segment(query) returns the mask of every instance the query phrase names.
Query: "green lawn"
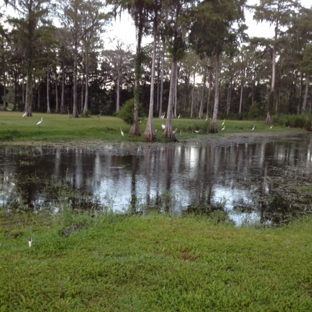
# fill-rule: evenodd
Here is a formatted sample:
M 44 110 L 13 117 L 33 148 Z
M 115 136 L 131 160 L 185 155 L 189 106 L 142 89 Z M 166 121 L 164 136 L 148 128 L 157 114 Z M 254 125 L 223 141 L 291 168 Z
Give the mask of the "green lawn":
M 80 140 L 142 141 L 146 140 L 142 136 L 139 138 L 128 137 L 130 126 L 117 117 L 102 116 L 100 119 L 95 116 L 87 118 L 68 118 L 68 114 L 56 114 L 34 113 L 32 117 L 28 117 L 22 118 L 23 112 L 8 112 L 0 111 L 0 141 L 4 142 L 15 141 L 25 141 L 29 142 L 36 141 L 45 141 L 50 142 Z M 264 121 L 225 121 L 226 128 L 222 132 L 221 119 L 218 123 L 219 134 L 209 134 L 210 125 L 210 121 L 195 119 L 173 119 L 173 128 L 177 130 L 176 134 L 179 141 L 203 135 L 218 136 L 223 136 L 230 133 L 260 133 L 265 132 L 272 133 L 273 132 L 304 131 L 297 128 L 296 129 L 274 126 L 272 130 Z M 157 140 L 164 141 L 162 135 L 161 124 L 167 121 L 155 117 L 154 123 L 157 133 Z M 139 127 L 142 135 L 146 127 L 146 119 L 143 120 Z M 41 125 L 37 127 L 37 123 L 43 116 L 43 121 Z M 125 134 L 125 138 L 120 135 L 120 128 Z M 255 131 L 251 130 L 253 125 L 257 125 Z M 199 134 L 194 133 L 195 130 L 200 130 Z
M 214 224 L 205 217 L 172 218 L 160 215 L 136 216 L 128 217 L 108 214 L 104 216 L 90 217 L 86 215 L 41 219 L 23 216 L 10 221 L 3 214 L 0 220 L 3 229 L 0 234 L 0 266 L 1 270 L 0 289 L 0 311 L 312 311 L 312 220 L 298 221 L 279 229 L 239 228 L 229 225 Z M 64 234 L 63 229 L 71 225 L 80 225 L 68 237 Z M 33 240 L 33 245 L 30 249 L 27 242 L 30 236 Z

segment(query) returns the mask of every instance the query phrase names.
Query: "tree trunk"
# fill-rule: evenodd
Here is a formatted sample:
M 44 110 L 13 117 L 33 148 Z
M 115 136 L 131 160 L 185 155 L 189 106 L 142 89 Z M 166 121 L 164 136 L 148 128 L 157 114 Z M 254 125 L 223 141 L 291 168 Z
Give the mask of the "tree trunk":
M 202 87 L 201 98 L 199 112 L 199 118 L 202 119 L 203 117 L 203 110 L 205 95 L 205 89 L 207 77 L 208 65 L 209 64 L 205 64 L 203 78 L 202 83 Z M 206 60 L 207 62 L 207 57 Z
M 120 109 L 120 86 L 121 74 L 121 70 L 118 64 L 117 74 L 116 87 L 116 113 L 118 113 Z
M 306 112 L 307 102 L 308 94 L 309 86 L 310 76 L 308 73 L 306 76 L 306 82 L 305 89 L 304 98 L 302 106 L 302 113 L 305 113 Z
M 162 42 L 163 44 L 161 58 L 161 67 L 160 84 L 160 90 L 159 107 L 159 118 L 161 117 L 163 108 L 163 88 L 164 82 L 163 84 L 164 78 L 164 63 L 165 45 L 165 41 L 163 38 Z
M 220 63 L 220 55 L 218 54 L 216 54 L 215 61 L 215 67 L 216 65 L 215 72 L 215 90 L 214 103 L 214 107 L 212 121 L 210 129 L 210 133 L 218 133 L 217 125 L 217 121 L 219 105 L 219 85 Z
M 77 79 L 78 61 L 78 45 L 77 38 L 74 44 L 74 60 L 73 79 L 73 107 L 72 116 L 73 118 L 77 118 L 79 117 L 77 103 Z
M 55 86 L 55 101 L 56 105 L 55 112 L 58 113 L 59 113 L 59 106 L 58 91 L 58 85 L 56 81 Z
M 172 129 L 172 120 L 173 110 L 174 94 L 174 90 L 176 82 L 176 73 L 177 73 L 176 69 L 177 65 L 177 61 L 172 59 L 171 72 L 170 86 L 169 93 L 168 106 L 167 113 L 167 117 L 166 126 L 163 135 L 163 137 L 169 138 L 173 140 L 173 141 L 177 141 Z
M 239 110 L 239 115 L 243 114 L 242 113 L 243 96 L 244 84 L 243 78 L 241 82 L 240 95 Z
M 86 58 L 85 67 L 85 97 L 84 102 L 83 113 L 86 115 L 88 111 L 89 107 L 88 108 L 89 90 L 88 86 L 89 80 L 89 50 L 87 46 L 85 56 Z
M 175 118 L 177 117 L 178 105 L 178 96 L 177 91 L 178 93 L 178 77 L 177 79 L 179 71 L 178 66 L 176 66 L 176 75 L 175 73 L 176 81 L 174 91 L 174 113 L 173 117 Z
M 61 113 L 64 113 L 65 111 L 65 77 L 64 66 L 65 68 L 64 63 L 64 59 L 62 62 L 62 68 L 61 85 L 61 108 L 60 106 Z M 67 108 L 70 109 L 70 107 Z
M 195 85 L 196 73 L 194 70 L 193 77 L 193 85 L 192 90 L 191 105 L 191 111 L 190 118 L 193 118 L 194 108 L 194 101 Z
M 272 119 L 269 112 L 267 112 L 266 122 L 268 125 L 272 125 L 273 124 Z
M 140 88 L 141 70 L 142 56 L 141 45 L 143 33 L 143 25 L 141 21 L 140 23 L 137 27 L 137 46 L 136 50 L 135 69 L 135 75 L 134 96 L 134 120 L 129 133 L 130 136 L 139 136 L 141 135 L 138 123 L 139 115 L 140 92 Z
M 50 106 L 50 86 L 49 71 L 49 64 L 47 67 L 47 75 L 46 80 L 47 78 L 46 82 L 47 86 L 46 85 L 47 89 L 47 113 L 51 113 Z
M 273 47 L 272 52 L 272 74 L 271 87 L 271 91 L 274 91 L 275 89 L 275 84 L 276 68 L 276 51 L 275 47 Z
M 33 86 L 32 75 L 30 71 L 27 75 L 26 95 L 26 106 L 25 111 L 27 112 L 27 116 L 30 117 L 32 116 L 32 111 L 33 93 Z
M 226 108 L 226 115 L 228 116 L 230 112 L 231 99 L 232 91 L 232 81 L 230 81 L 227 88 L 227 93 Z
M 14 104 L 13 111 L 14 111 L 18 110 L 17 99 L 17 92 L 18 88 L 19 84 L 18 86 L 17 76 L 17 72 L 15 70 L 14 75 Z
M 148 116 L 148 120 L 145 132 L 144 131 L 144 136 L 147 140 L 151 142 L 155 141 L 156 137 L 153 120 L 154 102 L 154 93 L 155 82 L 154 84 L 155 78 L 155 65 L 156 53 L 157 33 L 157 19 L 158 17 L 155 11 L 155 14 L 153 26 L 153 40 L 154 38 L 153 45 L 153 51 L 151 69 L 151 78 L 150 93 L 149 112 Z

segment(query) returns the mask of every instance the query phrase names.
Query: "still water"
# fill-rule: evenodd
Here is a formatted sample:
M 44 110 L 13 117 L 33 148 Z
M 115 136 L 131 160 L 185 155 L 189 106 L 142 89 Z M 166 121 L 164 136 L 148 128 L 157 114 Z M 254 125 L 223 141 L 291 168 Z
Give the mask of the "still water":
M 67 187 L 62 196 L 68 196 L 68 190 L 80 193 L 85 202 L 99 210 L 104 209 L 134 213 L 145 213 L 152 209 L 157 209 L 161 212 L 173 214 L 195 213 L 199 212 L 208 214 L 217 211 L 224 213 L 228 219 L 239 225 L 247 222 L 278 222 L 285 215 L 293 215 L 310 212 L 312 200 L 311 192 L 312 176 L 312 136 L 303 134 L 299 136 L 287 137 L 267 137 L 255 138 L 241 137 L 228 140 L 202 140 L 194 142 L 170 144 L 126 143 L 100 143 L 96 145 L 78 146 L 0 146 L 0 205 L 9 212 L 24 209 L 37 213 L 49 209 L 55 213 L 61 210 L 59 202 L 61 189 Z M 56 184 L 62 185 L 56 190 Z

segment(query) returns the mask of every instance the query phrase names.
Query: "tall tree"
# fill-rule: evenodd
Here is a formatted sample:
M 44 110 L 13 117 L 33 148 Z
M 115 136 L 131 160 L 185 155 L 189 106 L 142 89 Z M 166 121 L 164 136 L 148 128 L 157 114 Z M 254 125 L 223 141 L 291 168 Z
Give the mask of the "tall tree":
M 94 0 L 85 1 L 81 0 L 64 0 L 59 3 L 58 14 L 61 24 L 69 32 L 74 61 L 73 68 L 73 104 L 72 115 L 75 119 L 79 117 L 78 110 L 77 94 L 78 72 L 78 58 L 82 47 L 81 43 L 83 42 L 90 44 L 90 40 L 92 39 L 105 15 L 101 13 L 101 2 Z M 91 31 L 93 35 L 89 35 Z
M 187 18 L 190 12 L 189 7 L 190 2 L 186 0 L 185 2 L 180 0 L 171 0 L 167 5 L 168 13 L 168 17 L 166 21 L 166 31 L 168 46 L 168 52 L 170 57 L 171 63 L 170 85 L 169 90 L 166 125 L 163 133 L 163 137 L 169 138 L 176 142 L 176 137 L 173 131 L 172 125 L 173 111 L 174 106 L 176 98 L 176 94 L 175 92 L 178 78 L 177 75 L 178 71 L 177 68 L 179 60 L 183 59 L 186 49 L 185 33 L 189 22 Z
M 239 43 L 238 38 L 242 36 L 245 29 L 243 22 L 244 20 L 244 12 L 243 10 L 246 0 L 236 0 L 232 1 L 222 0 L 213 0 L 211 1 L 203 1 L 198 5 L 194 21 L 191 27 L 190 41 L 191 41 L 197 53 L 201 56 L 213 56 L 215 63 L 215 88 L 214 105 L 212 121 L 210 129 L 210 133 L 217 133 L 217 119 L 219 108 L 220 66 L 222 53 L 232 55 Z
M 98 42 L 100 42 L 100 35 L 103 31 L 103 27 L 111 15 L 101 12 L 102 6 L 103 6 L 101 1 L 94 0 L 90 0 L 85 2 L 87 10 L 87 14 L 83 14 L 82 25 L 82 40 L 84 48 L 85 76 L 85 98 L 84 102 L 83 113 L 86 114 L 89 108 L 88 104 L 89 98 L 89 74 L 91 54 L 94 55 L 94 53 L 99 46 Z
M 155 94 L 154 90 L 155 84 L 155 72 L 156 50 L 158 37 L 157 35 L 159 19 L 159 13 L 161 9 L 161 1 L 157 0 L 154 0 L 153 10 L 153 47 L 152 58 L 151 71 L 150 92 L 150 96 L 149 107 L 148 120 L 145 132 L 144 133 L 144 137 L 148 140 L 152 142 L 156 140 L 156 135 L 153 121 L 154 105 L 154 98 Z
M 261 22 L 268 22 L 272 25 L 274 29 L 274 33 L 273 38 L 255 38 L 254 40 L 258 41 L 260 44 L 264 45 L 269 49 L 271 57 L 272 68 L 271 75 L 271 91 L 275 98 L 275 112 L 278 113 L 278 101 L 276 89 L 276 62 L 278 55 L 280 46 L 285 40 L 283 33 L 283 27 L 289 27 L 290 24 L 293 23 L 296 18 L 298 11 L 301 6 L 299 0 L 260 0 L 260 5 L 251 6 L 254 10 L 254 20 Z
M 26 91 L 26 105 L 25 110 L 28 116 L 32 116 L 33 92 L 33 85 L 34 73 L 36 61 L 35 57 L 37 48 L 43 35 L 42 30 L 43 30 L 42 26 L 48 24 L 46 18 L 48 14 L 48 6 L 51 1 L 45 0 L 19 0 L 15 7 L 22 17 L 9 19 L 10 24 L 17 30 L 19 36 L 19 40 L 25 51 L 25 68 L 27 80 Z
M 305 82 L 305 89 L 304 98 L 302 106 L 302 112 L 306 112 L 308 95 L 309 86 L 310 78 L 312 74 L 312 44 L 309 44 L 306 48 L 303 55 L 303 59 L 300 65 L 301 70 L 302 70 L 306 77 Z
M 122 41 L 117 40 L 114 50 L 107 50 L 103 51 L 103 60 L 111 72 L 113 77 L 112 79 L 115 85 L 116 94 L 115 111 L 117 114 L 120 109 L 120 97 L 122 85 L 126 83 L 126 78 L 131 77 L 131 73 L 133 70 L 134 61 L 132 52 L 130 51 L 130 47 L 125 45 Z

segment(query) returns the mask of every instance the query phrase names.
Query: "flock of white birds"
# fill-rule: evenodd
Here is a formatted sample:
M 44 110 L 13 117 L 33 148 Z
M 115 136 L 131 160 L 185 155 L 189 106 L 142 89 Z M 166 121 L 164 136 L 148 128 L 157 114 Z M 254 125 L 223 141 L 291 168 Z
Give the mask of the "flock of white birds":
M 224 119 L 221 125 L 222 126 L 221 131 L 225 131 L 225 119 Z M 42 124 L 43 120 L 43 118 L 41 118 L 41 120 L 37 122 L 37 126 L 40 126 Z M 122 129 L 120 127 L 120 131 L 122 138 L 125 135 Z M 163 130 L 166 128 L 166 127 L 164 123 L 163 122 L 161 126 Z M 254 131 L 256 129 L 256 125 L 253 125 L 252 129 L 250 130 Z M 199 130 L 193 130 L 195 131 L 193 132 L 198 134 L 201 131 Z M 27 112 L 23 112 L 25 113 L 22 116 L 23 118 L 27 116 Z M 102 114 L 102 112 L 100 112 L 100 114 L 96 117 L 99 118 L 100 118 Z M 174 135 L 176 133 L 178 129 L 177 128 L 173 131 Z M 166 118 L 165 117 L 165 114 L 160 117 L 162 119 Z M 271 130 L 273 127 L 273 125 L 271 125 L 270 128 Z M 155 129 L 155 132 L 157 132 L 157 129 Z M 180 115 L 177 117 L 180 118 Z

